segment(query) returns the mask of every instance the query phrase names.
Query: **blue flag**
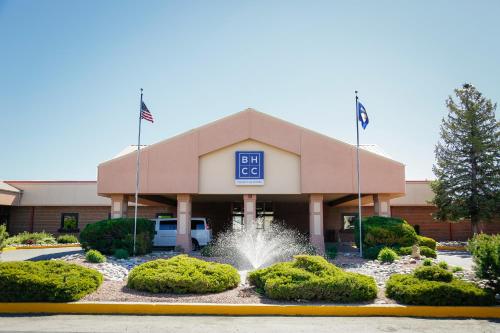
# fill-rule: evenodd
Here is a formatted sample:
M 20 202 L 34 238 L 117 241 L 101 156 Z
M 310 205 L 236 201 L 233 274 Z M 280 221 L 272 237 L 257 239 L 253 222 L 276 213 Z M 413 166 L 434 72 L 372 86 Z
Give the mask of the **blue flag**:
M 369 119 L 365 108 L 359 101 L 358 103 L 358 120 L 360 121 L 363 128 L 364 129 L 365 129 L 369 122 Z

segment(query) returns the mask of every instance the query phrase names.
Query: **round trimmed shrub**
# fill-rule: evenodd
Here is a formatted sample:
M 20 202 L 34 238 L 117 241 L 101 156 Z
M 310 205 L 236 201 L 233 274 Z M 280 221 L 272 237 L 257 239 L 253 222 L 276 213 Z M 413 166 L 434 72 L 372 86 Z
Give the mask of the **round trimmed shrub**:
M 432 261 L 431 259 L 427 258 L 425 258 L 422 263 L 423 266 L 431 266 L 433 262 Z
M 299 255 L 294 257 L 294 261 L 277 263 L 269 267 L 253 271 L 248 276 L 250 283 L 254 285 L 268 297 L 273 299 L 290 300 L 325 300 L 335 302 L 356 302 L 372 300 L 377 297 L 377 289 L 375 280 L 371 277 L 356 273 L 346 272 L 330 263 L 320 256 Z
M 79 242 L 78 238 L 75 235 L 65 234 L 57 237 L 57 243 L 62 244 L 66 244 L 79 243 Z
M 375 246 L 367 248 L 363 248 L 363 258 L 373 260 L 377 259 L 378 255 L 382 249 L 386 247 L 387 246 L 382 245 L 379 245 Z
M 396 252 L 393 250 L 389 248 L 385 247 L 379 253 L 377 257 L 378 260 L 382 262 L 393 262 L 397 259 L 399 258 Z
M 394 274 L 388 280 L 386 286 L 386 295 L 391 298 L 403 304 L 418 305 L 446 306 L 475 305 L 490 305 L 494 304 L 494 294 L 487 290 L 482 289 L 471 283 L 456 279 L 454 279 L 450 282 L 432 281 L 417 278 L 412 274 Z
M 105 220 L 86 225 L 80 235 L 80 243 L 84 249 L 95 249 L 105 254 L 112 255 L 116 249 L 126 249 L 130 255 L 133 255 L 133 242 L 134 218 L 117 218 L 115 219 Z M 152 243 L 154 235 L 154 222 L 147 219 L 137 219 L 136 248 L 136 254 L 140 255 L 152 252 Z
M 413 227 L 406 221 L 400 218 L 376 216 L 372 216 L 363 219 L 363 247 L 368 248 L 379 245 L 383 245 L 389 247 L 402 247 L 411 246 L 417 243 L 417 235 Z M 357 246 L 359 247 L 359 224 L 355 222 L 355 238 Z
M 434 281 L 451 282 L 453 278 L 453 274 L 445 269 L 438 266 L 423 266 L 414 270 L 413 274 L 417 278 L 423 280 Z
M 96 250 L 89 250 L 86 254 L 85 256 L 86 260 L 92 263 L 102 263 L 106 261 L 106 257 L 98 251 Z
M 8 262 L 0 263 L 0 301 L 11 302 L 45 301 L 52 302 L 62 302 L 75 301 L 96 290 L 101 284 L 103 280 L 102 275 L 98 271 L 74 264 L 67 263 L 60 260 L 52 260 L 48 261 L 38 261 Z
M 431 258 L 436 258 L 437 256 L 437 255 L 436 251 L 432 249 L 425 246 L 421 246 L 420 249 L 420 254 L 426 257 Z
M 436 244 L 437 244 L 435 240 L 431 238 L 423 236 L 418 235 L 417 237 L 419 246 L 425 246 L 431 249 L 436 250 Z
M 137 266 L 130 271 L 128 278 L 127 286 L 132 289 L 157 293 L 172 293 L 181 294 L 192 293 L 199 294 L 220 292 L 234 288 L 239 285 L 240 279 L 238 271 L 230 265 L 204 261 L 184 255 L 180 255 L 167 259 L 157 259 Z

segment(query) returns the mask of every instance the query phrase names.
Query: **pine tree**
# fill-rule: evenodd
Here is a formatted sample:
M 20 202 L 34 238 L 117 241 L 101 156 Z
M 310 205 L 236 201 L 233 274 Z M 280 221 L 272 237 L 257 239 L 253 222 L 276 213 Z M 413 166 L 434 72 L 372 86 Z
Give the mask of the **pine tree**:
M 458 221 L 470 219 L 474 233 L 478 233 L 478 224 L 482 221 L 489 221 L 500 213 L 500 126 L 495 116 L 496 104 L 485 98 L 472 84 L 464 84 L 462 88 L 455 90 L 456 100 L 451 96 L 447 99 L 446 104 L 449 111 L 447 117 L 443 118 L 440 132 L 441 138 L 435 149 L 436 161 L 433 170 L 437 178 L 431 185 L 435 195 L 432 203 L 436 205 L 438 210 L 434 217 L 441 220 Z

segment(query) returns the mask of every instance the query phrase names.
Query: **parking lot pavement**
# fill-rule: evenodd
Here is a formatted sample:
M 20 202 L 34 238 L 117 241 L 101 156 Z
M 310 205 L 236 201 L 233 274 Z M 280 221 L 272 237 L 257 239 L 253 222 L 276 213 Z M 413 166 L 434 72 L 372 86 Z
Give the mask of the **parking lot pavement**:
M 58 258 L 66 255 L 78 253 L 83 253 L 83 250 L 79 247 L 69 247 L 67 248 L 59 248 L 37 249 L 29 249 L 13 250 L 0 253 L 0 261 L 9 261 L 38 260 L 46 260 L 54 258 Z
M 260 317 L 191 316 L 120 316 L 98 315 L 51 315 L 49 316 L 18 316 L 0 317 L 0 332 L 21 332 L 25 333 L 44 332 L 175 332 L 217 333 L 232 332 L 286 333 L 297 332 L 354 332 L 358 333 L 371 332 L 439 332 L 450 331 L 454 333 L 469 332 L 498 332 L 500 328 L 500 321 L 465 319 L 461 320 L 388 317 Z
M 459 266 L 467 270 L 473 270 L 473 262 L 472 257 L 470 253 L 465 251 L 438 251 L 437 256 L 438 261 L 446 261 L 449 265 L 454 266 Z

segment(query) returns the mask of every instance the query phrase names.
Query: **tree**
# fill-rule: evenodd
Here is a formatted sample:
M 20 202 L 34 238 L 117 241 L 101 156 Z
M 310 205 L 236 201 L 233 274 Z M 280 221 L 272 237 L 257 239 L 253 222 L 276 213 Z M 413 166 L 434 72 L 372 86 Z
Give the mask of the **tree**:
M 465 83 L 460 89 L 455 89 L 456 100 L 451 96 L 447 99 L 446 104 L 449 111 L 447 117 L 443 118 L 440 131 L 441 138 L 435 149 L 436 163 L 433 167 L 437 180 L 430 184 L 435 196 L 432 202 L 438 209 L 435 218 L 442 220 L 460 221 L 466 219 L 470 219 L 474 233 L 478 233 L 478 224 L 482 221 L 489 221 L 500 213 L 500 126 L 495 116 L 496 105 L 484 97 L 473 85 Z

